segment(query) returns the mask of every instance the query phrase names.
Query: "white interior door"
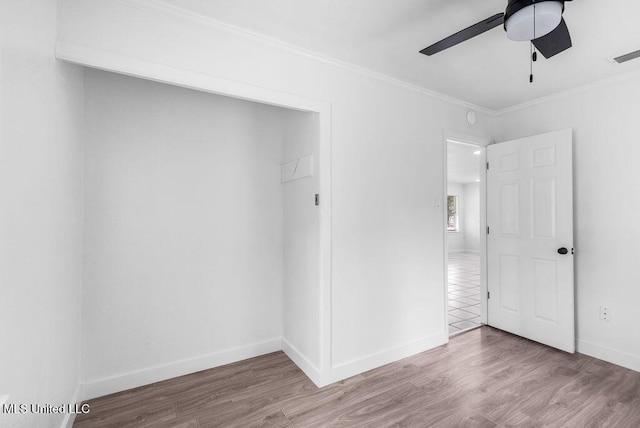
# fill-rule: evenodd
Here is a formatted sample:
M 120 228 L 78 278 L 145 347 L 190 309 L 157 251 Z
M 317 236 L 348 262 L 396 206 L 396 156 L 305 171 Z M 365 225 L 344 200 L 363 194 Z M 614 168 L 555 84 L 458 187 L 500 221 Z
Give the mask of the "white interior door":
M 487 174 L 487 223 L 489 227 L 487 240 L 488 272 L 488 324 L 495 327 L 562 350 L 573 353 L 575 349 L 574 316 L 572 167 L 572 129 L 568 129 L 488 146 L 487 152 L 489 167 Z

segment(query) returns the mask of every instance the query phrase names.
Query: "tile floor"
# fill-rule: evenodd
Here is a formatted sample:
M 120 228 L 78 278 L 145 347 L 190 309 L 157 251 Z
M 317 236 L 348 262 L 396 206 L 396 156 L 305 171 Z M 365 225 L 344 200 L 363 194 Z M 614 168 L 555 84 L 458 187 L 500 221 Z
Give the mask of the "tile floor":
M 479 326 L 481 313 L 480 302 L 480 271 L 479 254 L 471 252 L 456 252 L 449 254 L 448 267 L 448 292 L 449 304 L 448 302 L 449 334 L 452 335 Z

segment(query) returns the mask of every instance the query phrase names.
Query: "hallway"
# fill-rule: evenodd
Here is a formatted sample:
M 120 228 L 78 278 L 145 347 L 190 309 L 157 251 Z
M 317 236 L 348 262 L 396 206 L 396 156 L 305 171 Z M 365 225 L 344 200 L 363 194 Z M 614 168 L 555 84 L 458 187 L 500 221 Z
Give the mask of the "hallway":
M 473 252 L 466 251 L 462 252 L 449 253 L 448 266 L 448 312 L 449 334 L 452 335 L 479 326 L 481 313 L 480 302 L 480 267 L 479 254 Z

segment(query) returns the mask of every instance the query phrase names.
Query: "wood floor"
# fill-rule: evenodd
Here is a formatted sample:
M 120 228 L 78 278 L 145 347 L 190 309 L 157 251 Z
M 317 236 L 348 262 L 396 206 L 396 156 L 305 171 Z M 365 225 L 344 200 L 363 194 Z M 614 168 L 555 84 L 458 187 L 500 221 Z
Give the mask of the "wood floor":
M 322 427 L 326 426 L 371 427 L 540 427 L 640 427 L 640 373 L 629 370 L 578 354 L 570 355 L 488 327 L 484 327 L 453 337 L 448 345 L 393 363 L 321 389 L 316 388 L 286 356 L 280 352 L 123 392 L 89 401 L 91 413 L 77 417 L 74 427 L 123 426 L 182 427 Z

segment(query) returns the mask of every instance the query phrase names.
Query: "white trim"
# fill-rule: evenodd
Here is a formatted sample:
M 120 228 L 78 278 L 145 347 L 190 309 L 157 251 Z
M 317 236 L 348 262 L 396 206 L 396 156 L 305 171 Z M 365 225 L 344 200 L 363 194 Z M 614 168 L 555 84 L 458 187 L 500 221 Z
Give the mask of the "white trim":
M 462 133 L 445 129 L 443 130 L 445 142 L 449 142 L 471 146 L 484 147 L 494 143 L 490 138 L 489 138 Z
M 282 338 L 282 350 L 319 388 L 320 386 L 320 379 L 321 375 L 320 371 L 316 365 L 314 364 L 306 357 L 294 346 L 284 338 Z
M 448 255 L 457 252 L 474 252 L 480 254 L 480 301 L 481 307 L 480 324 L 488 324 L 488 305 L 487 298 L 488 292 L 487 245 L 487 234 L 486 236 L 487 220 L 486 212 L 487 206 L 487 190 L 486 186 L 487 180 L 487 172 L 485 168 L 480 167 L 479 198 L 480 204 L 479 209 L 480 231 L 479 247 L 482 251 L 467 250 L 463 249 L 459 250 L 448 250 L 448 233 L 446 225 L 446 209 L 443 203 L 443 217 L 444 243 L 443 247 L 444 255 L 444 297 L 445 322 L 448 327 Z M 448 143 L 463 144 L 478 147 L 481 151 L 479 160 L 480 166 L 486 164 L 487 158 L 486 148 L 494 142 L 487 138 L 472 136 L 446 130 L 443 130 L 443 154 L 444 184 L 443 192 L 445 201 L 448 194 L 448 175 L 447 168 L 448 162 L 447 155 Z
M 343 69 L 397 86 L 450 103 L 480 112 L 493 117 L 501 115 L 582 92 L 601 86 L 629 80 L 640 76 L 640 70 L 636 69 L 625 72 L 600 80 L 553 94 L 500 109 L 494 109 L 482 106 L 432 90 L 362 67 L 315 52 L 247 29 L 232 25 L 204 15 L 176 6 L 167 3 L 161 0 L 111 0 L 124 5 L 160 15 L 166 18 L 176 20 L 187 20 L 264 44 L 275 47 Z
M 491 115 L 496 114 L 493 110 L 444 94 L 374 71 L 309 50 L 244 28 L 238 27 L 192 11 L 157 0 L 111 0 L 122 4 L 149 12 L 158 14 L 166 18 L 186 20 L 239 36 L 260 43 L 274 47 L 346 70 L 396 86 L 450 103 Z
M 616 349 L 593 343 L 585 340 L 577 339 L 576 342 L 576 352 L 586 355 L 624 367 L 635 371 L 640 372 L 640 356 L 632 354 Z
M 487 146 L 481 148 L 481 162 L 479 187 L 480 217 L 480 237 L 479 241 L 480 267 L 480 290 L 481 316 L 480 320 L 481 324 L 488 325 L 488 250 L 487 246 L 488 238 L 486 231 L 488 226 L 487 217 L 487 170 L 484 166 L 487 162 Z
M 444 300 L 443 304 L 444 310 L 443 320 L 444 326 L 444 330 L 447 334 L 447 344 L 449 339 L 448 330 L 448 273 L 449 247 L 448 241 L 449 237 L 448 233 L 449 233 L 447 225 L 448 221 L 448 188 L 449 184 L 448 177 L 448 146 L 450 138 L 452 138 L 449 131 L 443 129 L 442 157 L 443 173 L 443 197 L 441 205 L 441 223 L 443 231 L 443 276 L 444 288 L 443 292 L 444 296 Z
M 325 104 L 319 116 L 320 143 L 319 147 L 320 213 L 319 228 L 320 240 L 319 263 L 320 285 L 319 294 L 320 316 L 319 333 L 320 365 L 319 369 L 321 373 L 329 369 L 331 365 L 332 343 L 331 327 L 332 319 L 331 301 L 332 291 L 332 250 L 333 246 L 332 225 L 332 167 L 331 156 L 332 150 L 331 127 L 332 121 L 330 104 Z
M 436 334 L 420 339 L 392 348 L 366 356 L 362 358 L 332 367 L 330 373 L 322 376 L 320 386 L 324 386 L 365 372 L 399 360 L 408 357 L 415 355 L 445 344 L 448 342 L 448 332 L 445 330 Z
M 82 397 L 83 401 L 169 379 L 251 358 L 281 350 L 281 338 L 275 338 L 265 341 L 251 344 L 209 354 L 133 371 L 114 376 L 90 381 L 82 385 Z
M 493 116 L 499 116 L 516 111 L 528 108 L 537 105 L 563 98 L 603 86 L 605 86 L 634 79 L 640 78 L 640 70 L 636 69 L 594 82 L 566 90 L 553 94 L 515 105 L 499 110 L 493 111 Z
M 77 414 L 67 413 L 63 419 L 61 424 L 61 428 L 72 428 Z M 80 399 L 82 391 L 81 385 L 78 385 L 70 402 L 68 403 L 74 405 L 80 403 L 81 399 Z
M 325 101 L 312 99 L 266 88 L 221 78 L 206 74 L 135 58 L 112 53 L 65 42 L 56 42 L 56 58 L 89 67 L 182 87 L 276 106 L 320 113 L 328 112 L 330 104 Z

